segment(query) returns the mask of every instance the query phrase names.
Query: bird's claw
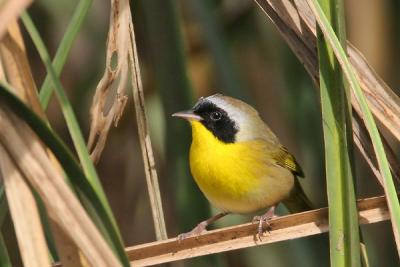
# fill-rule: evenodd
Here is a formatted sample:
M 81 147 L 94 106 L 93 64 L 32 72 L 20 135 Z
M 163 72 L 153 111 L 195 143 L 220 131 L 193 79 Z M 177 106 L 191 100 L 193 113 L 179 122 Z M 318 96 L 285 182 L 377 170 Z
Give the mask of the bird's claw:
M 206 229 L 207 225 L 207 223 L 203 222 L 199 224 L 194 228 L 190 231 L 185 233 L 179 234 L 177 237 L 177 239 L 179 242 L 190 237 L 198 236 L 207 231 Z
M 266 231 L 268 231 L 269 232 L 272 228 L 270 222 L 269 224 L 269 220 L 273 217 L 266 214 L 265 214 L 261 216 L 255 216 L 252 221 L 252 223 L 258 223 L 258 229 L 257 233 L 260 241 L 264 231 L 263 230 L 263 225 L 265 222 L 266 227 Z

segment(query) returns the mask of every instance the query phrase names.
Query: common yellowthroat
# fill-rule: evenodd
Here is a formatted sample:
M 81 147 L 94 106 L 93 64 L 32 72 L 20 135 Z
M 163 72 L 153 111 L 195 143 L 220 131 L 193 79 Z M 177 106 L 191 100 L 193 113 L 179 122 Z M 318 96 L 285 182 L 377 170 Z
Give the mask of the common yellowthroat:
M 198 186 L 206 197 L 221 213 L 199 224 L 190 232 L 180 235 L 180 239 L 199 234 L 204 231 L 209 224 L 229 213 L 250 213 L 263 209 L 270 209 L 262 216 L 256 216 L 255 219 L 259 221 L 259 234 L 261 234 L 263 224 L 273 217 L 275 206 L 282 201 L 291 212 L 298 212 L 310 209 L 310 203 L 299 184 L 297 177 L 304 177 L 303 172 L 295 159 L 279 141 L 275 135 L 263 121 L 256 110 L 249 105 L 237 99 L 219 94 L 216 94 L 205 98 L 201 97 L 191 110 L 174 113 L 173 117 L 179 117 L 189 121 L 192 129 L 192 142 L 190 150 L 190 170 Z

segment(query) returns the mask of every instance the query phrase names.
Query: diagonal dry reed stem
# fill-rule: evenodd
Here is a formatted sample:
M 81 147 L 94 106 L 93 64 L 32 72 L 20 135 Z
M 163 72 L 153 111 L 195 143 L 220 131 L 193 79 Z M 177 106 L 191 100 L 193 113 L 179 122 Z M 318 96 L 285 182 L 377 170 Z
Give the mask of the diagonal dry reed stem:
M 2 146 L 0 144 L 0 165 L 8 203 L 16 234 L 20 253 L 23 262 L 25 266 L 40 267 L 50 266 L 47 246 L 42 227 L 39 212 L 33 195 L 28 185 Z
M 33 78 L 26 53 L 26 49 L 24 43 L 17 21 L 12 21 L 9 25 L 8 31 L 4 36 L 0 43 L 0 53 L 4 68 L 5 73 L 8 81 L 16 90 L 19 97 L 23 101 L 37 113 L 40 117 L 44 118 L 45 114 L 41 108 L 38 99 L 37 89 Z
M 0 43 L 0 51 L 2 60 L 8 80 L 16 91 L 15 93 L 39 116 L 46 121 L 46 117 L 45 113 L 41 107 L 38 96 L 36 85 L 33 79 L 23 39 L 18 25 L 16 21 L 14 21 L 9 24 L 9 30 Z M 64 267 L 72 266 L 76 267 L 81 266 L 86 266 L 84 258 L 75 245 L 51 219 L 50 224 L 52 231 L 58 250 L 58 254 Z M 55 167 L 62 173 L 62 169 L 52 153 L 48 150 L 47 152 L 52 160 Z M 5 76 L 0 78 L 5 80 Z
M 314 210 L 275 218 L 270 221 L 272 229 L 268 232 L 266 232 L 260 241 L 256 235 L 258 225 L 249 223 L 211 231 L 196 237 L 192 237 L 178 242 L 176 238 L 129 247 L 126 250 L 133 266 L 145 266 L 164 263 L 206 255 L 239 249 L 267 244 L 309 236 L 323 233 L 329 231 L 328 220 L 328 208 Z M 358 200 L 359 218 L 360 224 L 368 224 L 382 221 L 390 219 L 384 196 L 370 198 Z
M 49 215 L 77 245 L 92 266 L 121 266 L 119 262 L 83 208 L 74 194 L 66 183 L 63 177 L 53 165 L 41 143 L 41 142 L 28 126 L 6 108 L 6 103 L 2 102 L 0 106 L 0 144 L 4 147 L 8 154 L 15 164 L 39 195 L 45 204 Z
M 165 263 L 212 254 L 268 244 L 320 234 L 329 231 L 328 218 L 328 208 L 318 209 L 274 218 L 269 221 L 271 228 L 263 234 L 261 240 L 256 236 L 258 224 L 248 223 L 220 229 L 209 231 L 199 236 L 189 238 L 179 241 L 175 238 L 138 245 L 125 248 L 131 262 L 132 266 L 147 266 Z M 357 204 L 359 212 L 359 224 L 369 224 L 381 222 L 389 219 L 390 217 L 384 196 L 375 197 L 357 200 Z M 57 264 L 52 267 L 58 267 L 61 265 Z
M 304 0 L 294 0 L 295 4 L 288 0 L 255 0 L 255 1 L 276 26 L 281 34 L 298 58 L 304 65 L 307 71 L 316 85 L 318 85 L 319 75 L 316 48 L 316 25 L 315 18 L 306 1 Z M 400 99 L 382 80 L 370 66 L 362 55 L 355 47 L 348 43 L 348 51 L 351 63 L 356 71 L 363 90 L 367 97 L 371 110 L 378 120 L 400 141 Z M 361 112 L 355 97 L 352 94 L 352 105 L 358 116 L 353 118 L 353 133 L 357 146 L 366 160 L 373 170 L 377 170 L 377 164 L 372 147 L 370 145 L 370 140 L 363 124 Z M 388 153 L 388 159 L 391 164 L 392 172 L 399 182 L 399 165 L 395 156 L 387 142 L 384 141 L 385 148 Z M 382 178 L 379 172 L 373 171 L 381 185 L 382 183 Z
M 28 185 L 2 146 L 0 144 L 0 166 L 4 184 L 8 205 L 15 229 L 22 260 L 26 266 L 50 266 L 50 262 L 48 256 L 48 250 L 41 223 L 38 208 L 33 195 Z M 0 80 L 5 80 L 7 76 L 17 89 L 15 93 L 24 101 L 28 102 L 30 89 L 35 89 L 33 80 L 29 70 L 29 65 L 25 64 L 23 40 L 16 21 L 12 21 L 9 25 L 8 30 L 0 42 L 1 61 L 5 70 Z

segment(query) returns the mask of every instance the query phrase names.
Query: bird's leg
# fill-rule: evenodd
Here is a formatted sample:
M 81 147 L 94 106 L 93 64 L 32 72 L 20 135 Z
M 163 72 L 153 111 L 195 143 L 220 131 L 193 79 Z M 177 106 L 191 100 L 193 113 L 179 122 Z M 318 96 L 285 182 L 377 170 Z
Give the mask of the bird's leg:
M 264 215 L 260 216 L 255 216 L 252 221 L 254 224 L 254 222 L 258 222 L 258 234 L 260 238 L 263 232 L 263 222 L 264 224 L 264 221 L 268 228 L 272 228 L 271 227 L 268 221 L 274 217 L 275 216 L 274 211 L 275 213 L 275 206 L 272 206 Z
M 228 212 L 222 212 L 200 223 L 194 228 L 189 232 L 178 235 L 178 238 L 176 238 L 180 241 L 189 237 L 200 235 L 203 231 L 206 231 L 206 227 L 216 221 L 228 214 Z

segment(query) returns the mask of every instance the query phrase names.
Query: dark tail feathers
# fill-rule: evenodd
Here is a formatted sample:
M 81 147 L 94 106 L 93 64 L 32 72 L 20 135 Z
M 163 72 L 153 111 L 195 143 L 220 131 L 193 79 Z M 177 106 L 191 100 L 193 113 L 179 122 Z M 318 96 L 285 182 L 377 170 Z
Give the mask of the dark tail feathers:
M 305 194 L 296 176 L 295 179 L 295 185 L 289 197 L 283 201 L 283 203 L 290 212 L 290 213 L 294 213 L 301 212 L 313 209 L 313 205 L 312 204 Z

